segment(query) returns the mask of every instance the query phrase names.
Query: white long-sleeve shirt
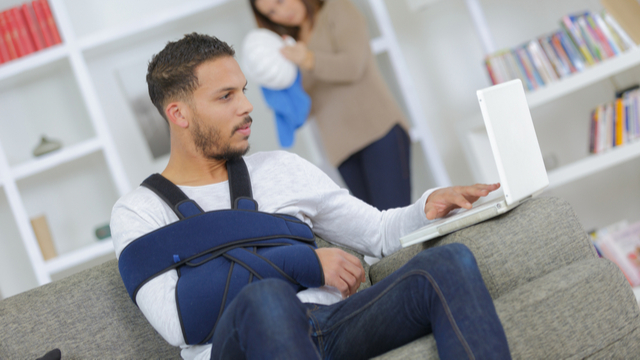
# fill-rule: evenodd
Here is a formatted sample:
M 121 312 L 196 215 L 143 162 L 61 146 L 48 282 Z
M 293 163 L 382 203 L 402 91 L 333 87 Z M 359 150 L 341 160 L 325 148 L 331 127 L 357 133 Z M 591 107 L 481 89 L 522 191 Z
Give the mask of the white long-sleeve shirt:
M 400 249 L 400 237 L 428 223 L 424 211 L 426 199 L 433 190 L 428 191 L 414 204 L 408 207 L 381 211 L 350 195 L 347 190 L 340 188 L 322 171 L 297 155 L 282 151 L 256 153 L 244 158 L 250 175 L 254 198 L 262 212 L 287 214 L 295 217 L 310 225 L 316 234 L 328 241 L 348 247 L 362 254 L 378 258 L 389 255 Z M 176 270 L 171 270 L 149 281 L 138 291 L 136 299 L 138 306 L 150 323 L 167 342 L 174 346 L 181 346 L 183 359 L 210 359 L 211 345 L 190 346 L 186 344 L 182 333 L 176 304 L 175 291 L 178 278 Z M 112 208 L 111 229 L 117 258 L 128 244 L 143 235 L 178 220 L 177 216 L 166 203 L 150 190 L 144 187 L 139 187 L 123 197 Z M 187 196 L 197 202 L 204 211 L 210 211 L 230 208 L 229 182 L 225 182 L 196 187 L 178 186 Z M 300 301 L 330 305 L 342 299 L 340 292 L 333 287 L 326 286 L 304 290 L 298 293 Z

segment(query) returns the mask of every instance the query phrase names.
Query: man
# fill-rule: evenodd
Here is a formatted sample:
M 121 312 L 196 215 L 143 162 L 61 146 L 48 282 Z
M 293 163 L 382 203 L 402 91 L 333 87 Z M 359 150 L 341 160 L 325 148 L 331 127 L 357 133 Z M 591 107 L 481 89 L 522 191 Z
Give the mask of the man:
M 171 345 L 181 346 L 184 359 L 214 359 L 259 358 L 268 359 L 371 358 L 430 333 L 434 333 L 441 358 L 510 358 L 505 335 L 472 254 L 464 245 L 454 244 L 422 252 L 403 267 L 369 289 L 356 293 L 365 271 L 356 257 L 336 248 L 315 249 L 324 277 L 324 286 L 296 292 L 284 280 L 266 279 L 245 285 L 220 316 L 210 344 L 187 346 L 176 302 L 177 270 L 168 271 L 145 283 L 137 292 L 136 302 L 148 321 Z M 151 99 L 170 126 L 171 155 L 163 176 L 175 184 L 205 211 L 228 209 L 230 201 L 226 161 L 242 157 L 248 151 L 252 120 L 249 115 L 253 109 L 245 95 L 247 81 L 234 57 L 234 49 L 216 38 L 193 33 L 176 42 L 170 42 L 149 64 L 147 79 Z M 277 151 L 254 154 L 244 158 L 250 174 L 253 196 L 263 212 L 291 215 L 311 226 L 314 232 L 328 241 L 346 246 L 366 255 L 377 257 L 387 256 L 400 249 L 399 237 L 459 207 L 468 208 L 479 198 L 498 188 L 498 184 L 428 190 L 413 206 L 381 212 L 351 196 L 310 163 L 293 154 Z M 111 224 L 117 257 L 134 240 L 178 220 L 171 208 L 149 189 L 140 187 L 119 200 L 114 207 Z

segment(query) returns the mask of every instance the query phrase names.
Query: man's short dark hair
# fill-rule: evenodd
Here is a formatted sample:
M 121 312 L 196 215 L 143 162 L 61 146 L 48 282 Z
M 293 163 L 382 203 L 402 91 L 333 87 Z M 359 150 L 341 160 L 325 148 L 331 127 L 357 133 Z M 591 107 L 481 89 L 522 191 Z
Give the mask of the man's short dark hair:
M 195 70 L 201 63 L 225 56 L 235 56 L 235 50 L 225 42 L 215 37 L 196 33 L 186 34 L 181 40 L 168 43 L 165 48 L 153 57 L 148 66 L 147 79 L 149 93 L 151 100 L 160 113 L 166 119 L 164 107 L 168 100 L 189 100 L 193 92 L 197 89 L 199 85 Z

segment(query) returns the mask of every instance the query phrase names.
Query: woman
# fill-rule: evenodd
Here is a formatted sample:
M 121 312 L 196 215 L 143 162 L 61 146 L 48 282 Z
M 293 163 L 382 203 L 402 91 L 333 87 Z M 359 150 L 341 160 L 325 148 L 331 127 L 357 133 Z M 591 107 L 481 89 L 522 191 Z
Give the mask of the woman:
M 353 195 L 381 210 L 409 205 L 411 201 L 410 174 L 410 141 L 406 131 L 408 127 L 402 113 L 383 80 L 369 45 L 369 37 L 364 17 L 349 0 L 249 0 L 259 26 L 296 39 L 298 44 L 282 48 L 283 55 L 300 67 L 303 77 L 303 87 L 312 99 L 311 115 L 316 119 L 330 162 L 337 167 Z

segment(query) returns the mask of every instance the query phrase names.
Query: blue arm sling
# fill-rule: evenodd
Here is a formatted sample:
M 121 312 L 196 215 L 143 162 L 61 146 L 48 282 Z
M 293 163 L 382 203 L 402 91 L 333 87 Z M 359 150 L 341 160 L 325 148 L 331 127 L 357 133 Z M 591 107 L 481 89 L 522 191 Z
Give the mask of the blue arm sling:
M 131 298 L 135 304 L 137 291 L 150 280 L 170 270 L 176 269 L 179 277 L 176 287 L 176 299 L 181 326 L 186 343 L 192 345 L 210 343 L 218 320 L 226 307 L 246 284 L 266 278 L 278 278 L 286 281 L 297 291 L 324 285 L 323 271 L 315 251 L 316 247 L 313 233 L 307 224 L 291 216 L 259 212 L 257 202 L 253 199 L 249 175 L 244 159 L 227 162 L 231 200 L 231 209 L 205 212 L 175 185 L 159 174 L 152 175 L 141 184 L 154 192 L 174 210 L 180 220 L 140 237 L 132 242 L 122 251 L 118 262 L 120 274 Z

